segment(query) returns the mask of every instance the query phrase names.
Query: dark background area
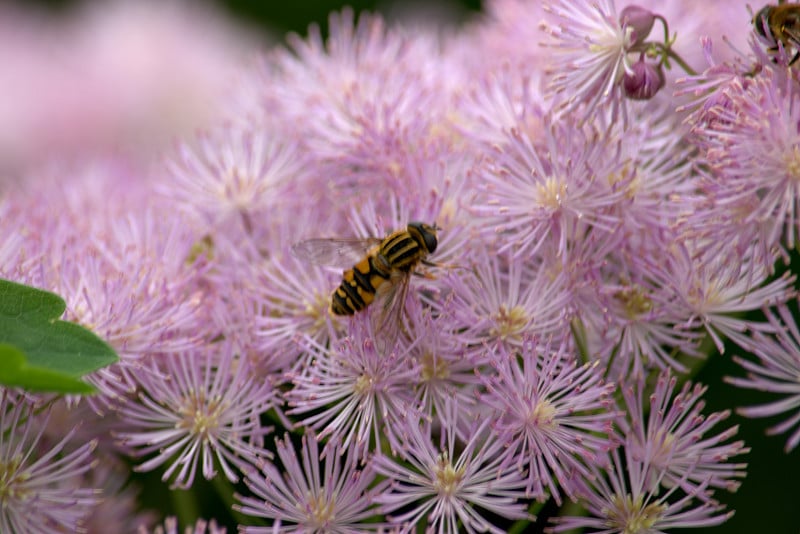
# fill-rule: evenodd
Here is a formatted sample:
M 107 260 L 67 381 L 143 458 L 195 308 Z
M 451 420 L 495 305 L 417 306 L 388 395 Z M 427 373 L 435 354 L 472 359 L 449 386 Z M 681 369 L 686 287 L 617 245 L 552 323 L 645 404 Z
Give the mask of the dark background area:
M 305 34 L 309 24 L 313 22 L 320 24 L 324 34 L 327 30 L 327 18 L 331 11 L 339 10 L 344 6 L 351 6 L 356 12 L 365 11 L 380 12 L 390 17 L 401 8 L 405 10 L 413 9 L 413 5 L 426 6 L 438 6 L 437 10 L 454 18 L 453 22 L 457 23 L 480 11 L 482 4 L 481 0 L 440 0 L 430 1 L 418 0 L 413 2 L 405 1 L 392 2 L 369 0 L 358 0 L 350 2 L 344 2 L 333 0 L 301 0 L 292 7 L 273 5 L 278 3 L 262 0 L 222 0 L 218 2 L 234 14 L 273 29 L 278 33 L 294 32 Z
M 291 32 L 305 34 L 309 24 L 316 21 L 321 27 L 324 34 L 327 30 L 328 13 L 350 6 L 357 12 L 364 11 L 380 12 L 390 18 L 399 12 L 413 10 L 414 6 L 421 6 L 432 9 L 447 16 L 454 24 L 466 20 L 469 16 L 480 12 L 483 4 L 482 0 L 398 0 L 394 1 L 360 0 L 345 2 L 338 0 L 302 0 L 292 3 L 283 3 L 271 0 L 218 0 L 207 3 L 219 6 L 235 17 L 253 25 L 261 26 L 279 35 Z M 21 7 L 33 5 L 41 6 L 54 11 L 65 11 L 79 3 L 74 0 L 11 0 Z
M 787 435 L 765 437 L 766 429 L 782 419 L 750 420 L 735 415 L 718 426 L 717 432 L 736 424 L 741 425 L 737 439 L 743 439 L 753 450 L 744 458 L 737 458 L 732 461 L 744 461 L 749 464 L 747 477 L 737 493 L 718 492 L 718 498 L 736 512 L 733 518 L 722 526 L 706 530 L 716 534 L 739 534 L 757 532 L 764 534 L 800 534 L 800 517 L 795 508 L 800 502 L 800 448 L 788 454 L 782 450 L 787 440 Z M 479 0 L 459 0 L 428 2 L 395 2 L 360 0 L 345 3 L 333 0 L 302 0 L 289 7 L 267 0 L 220 0 L 215 2 L 234 17 L 245 21 L 252 27 L 262 27 L 278 37 L 290 31 L 306 35 L 309 23 L 318 23 L 326 34 L 328 14 L 350 4 L 356 12 L 365 10 L 382 13 L 392 19 L 400 6 L 407 12 L 414 4 L 428 6 L 435 4 L 447 18 L 447 24 L 456 25 L 480 13 L 483 3 Z M 741 353 L 731 345 L 724 355 L 713 355 L 696 380 L 708 385 L 706 414 L 734 407 L 761 404 L 773 400 L 774 396 L 738 389 L 723 383 L 722 377 L 726 375 L 742 375 L 743 371 L 731 361 L 732 355 Z M 29 3 L 19 0 L 15 3 L 22 7 L 34 5 L 58 12 L 68 10 L 77 3 L 70 0 L 40 0 Z M 521 43 L 521 46 L 536 46 L 536 43 Z M 794 257 L 793 264 L 797 267 L 800 263 Z M 617 8 L 624 6 L 626 2 L 618 2 Z M 697 530 L 677 531 L 673 532 L 697 532 Z

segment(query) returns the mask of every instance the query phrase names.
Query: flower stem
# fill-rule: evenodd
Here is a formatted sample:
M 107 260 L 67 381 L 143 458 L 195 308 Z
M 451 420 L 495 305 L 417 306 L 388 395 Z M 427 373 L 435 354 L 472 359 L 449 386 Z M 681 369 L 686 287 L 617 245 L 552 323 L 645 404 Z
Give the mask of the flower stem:
M 197 500 L 194 493 L 191 489 L 187 490 L 180 490 L 176 489 L 169 492 L 170 498 L 172 502 L 172 507 L 178 519 L 178 523 L 182 525 L 188 525 L 193 524 L 199 516 L 199 512 Z
M 683 58 L 673 51 L 671 47 L 666 47 L 665 50 L 667 56 L 673 60 L 689 75 L 693 76 L 697 75 L 697 72 L 689 66 Z

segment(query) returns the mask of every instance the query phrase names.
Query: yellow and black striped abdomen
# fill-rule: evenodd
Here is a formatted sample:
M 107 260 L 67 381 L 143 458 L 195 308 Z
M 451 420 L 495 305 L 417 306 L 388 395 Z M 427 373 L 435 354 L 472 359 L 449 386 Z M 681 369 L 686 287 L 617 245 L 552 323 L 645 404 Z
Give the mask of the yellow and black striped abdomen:
M 351 269 L 346 270 L 343 274 L 343 279 L 339 287 L 334 291 L 331 301 L 331 311 L 337 315 L 351 315 L 362 310 L 372 303 L 379 287 L 388 281 L 391 273 L 384 260 L 375 254 L 369 254 Z

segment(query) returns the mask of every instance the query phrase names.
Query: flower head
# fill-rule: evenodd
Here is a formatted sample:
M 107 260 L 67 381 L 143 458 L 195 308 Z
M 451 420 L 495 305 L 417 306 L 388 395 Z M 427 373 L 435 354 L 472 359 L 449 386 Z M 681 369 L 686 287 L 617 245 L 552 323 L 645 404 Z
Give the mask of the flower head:
M 645 376 L 649 370 L 670 368 L 683 372 L 688 368 L 675 357 L 675 351 L 698 358 L 704 356 L 697 348 L 701 335 L 695 331 L 681 327 L 688 317 L 688 313 L 680 300 L 676 298 L 674 287 L 663 283 L 650 261 L 651 255 L 642 253 L 642 245 L 631 240 L 607 255 L 602 265 L 592 271 L 596 284 L 588 284 L 589 290 L 581 292 L 581 297 L 576 305 L 581 325 L 586 332 L 588 353 L 592 358 L 603 362 L 607 369 L 607 375 L 624 382 L 630 377 Z M 659 242 L 656 237 L 652 244 Z
M 589 476 L 583 461 L 590 462 L 594 456 L 603 454 L 612 447 L 610 435 L 615 412 L 610 397 L 614 384 L 603 383 L 598 367 L 590 364 L 578 365 L 575 358 L 564 346 L 553 347 L 549 344 L 529 340 L 521 347 L 521 354 L 500 348 L 491 357 L 496 374 L 483 378 L 487 392 L 481 395 L 481 404 L 487 407 L 493 421 L 492 429 L 500 435 L 506 444 L 509 463 L 528 471 L 527 490 L 541 500 L 548 494 L 559 502 L 562 491 L 573 496 L 575 476 Z
M 202 225 L 210 226 L 212 238 L 217 232 L 224 233 L 226 229 L 259 235 L 265 232 L 260 226 L 265 225 L 278 216 L 273 212 L 279 211 L 287 216 L 295 206 L 288 203 L 287 199 L 295 199 L 299 206 L 304 197 L 296 192 L 302 186 L 308 165 L 307 157 L 298 147 L 297 142 L 275 130 L 230 126 L 199 137 L 194 146 L 186 144 L 181 145 L 175 158 L 169 162 L 170 177 L 161 187 L 163 194 Z
M 277 406 L 276 391 L 269 382 L 252 373 L 247 363 L 233 353 L 225 342 L 205 351 L 166 356 L 154 359 L 150 368 L 137 373 L 139 395 L 119 408 L 119 415 L 124 425 L 117 434 L 122 446 L 136 456 L 149 456 L 135 470 L 148 471 L 167 464 L 162 479 L 172 481 L 173 487 L 190 488 L 199 469 L 204 478 L 211 479 L 217 475 L 217 464 L 229 481 L 239 481 L 237 470 L 242 471 L 263 453 L 263 437 L 272 430 L 260 423 L 259 415 Z
M 734 492 L 741 484 L 735 479 L 744 477 L 746 464 L 726 462 L 729 458 L 749 452 L 742 441 L 724 443 L 739 430 L 734 426 L 715 435 L 711 434 L 713 428 L 729 416 L 731 411 L 717 412 L 707 416 L 701 414 L 705 404 L 701 399 L 707 388 L 686 382 L 675 396 L 676 378 L 668 371 L 664 371 L 658 377 L 655 388 L 649 399 L 649 406 L 645 406 L 642 380 L 634 387 L 622 387 L 627 418 L 623 423 L 622 433 L 626 438 L 626 446 L 631 456 L 644 462 L 656 469 L 662 485 L 666 487 L 679 486 L 688 494 L 697 494 L 701 488 L 723 488 Z
M 571 110 L 583 105 L 592 112 L 599 106 L 609 106 L 616 111 L 623 104 L 621 83 L 625 73 L 631 71 L 626 52 L 636 43 L 640 35 L 631 24 L 624 25 L 616 11 L 614 0 L 581 0 L 577 1 L 555 0 L 544 8 L 552 16 L 544 28 L 553 38 L 553 42 L 548 44 L 553 48 L 553 57 L 559 61 L 552 68 L 554 75 L 551 81 L 551 87 L 564 110 Z
M 770 323 L 775 326 L 775 332 L 772 336 L 761 332 L 755 332 L 746 348 L 756 356 L 756 362 L 739 356 L 734 359 L 747 371 L 747 377 L 727 377 L 726 381 L 738 387 L 760 390 L 780 394 L 781 398 L 760 406 L 740 407 L 736 412 L 748 417 L 767 417 L 783 414 L 789 416 L 783 421 L 769 429 L 769 434 L 778 434 L 792 431 L 785 446 L 788 453 L 800 443 L 800 389 L 797 378 L 800 374 L 800 332 L 795 317 L 787 306 L 779 306 L 776 312 L 769 312 L 767 316 Z
M 693 493 L 680 495 L 676 486 L 666 490 L 659 484 L 661 472 L 653 468 L 645 459 L 634 457 L 626 447 L 622 455 L 619 449 L 613 450 L 605 461 L 599 461 L 591 466 L 595 476 L 582 487 L 580 501 L 586 508 L 588 515 L 580 516 L 563 516 L 553 519 L 554 526 L 552 532 L 564 532 L 579 528 L 590 528 L 592 532 L 601 532 L 607 534 L 629 534 L 662 533 L 675 528 L 705 528 L 722 524 L 732 516 L 733 512 L 724 512 L 724 507 L 709 498 L 704 483 Z
M 99 505 L 100 499 L 99 490 L 87 487 L 82 477 L 92 468 L 94 441 L 85 442 L 74 448 L 69 445 L 73 432 L 69 432 L 58 442 L 50 443 L 42 439 L 48 416 L 48 409 L 41 415 L 42 405 L 0 387 L 0 480 L 0 532 L 46 532 L 55 531 L 76 532 L 95 506 Z
M 732 84 L 726 94 L 728 101 L 726 106 L 715 106 L 711 112 L 713 119 L 704 127 L 694 128 L 699 142 L 705 149 L 705 158 L 710 170 L 706 187 L 715 206 L 706 212 L 713 217 L 726 217 L 724 224 L 737 230 L 749 227 L 758 227 L 763 234 L 764 248 L 770 249 L 780 244 L 788 250 L 795 247 L 800 226 L 800 137 L 797 126 L 800 119 L 799 91 L 794 80 L 767 70 L 754 79 Z
M 272 56 L 269 66 L 277 72 L 264 92 L 271 114 L 276 116 L 307 145 L 314 156 L 316 165 L 325 172 L 326 192 L 341 200 L 379 195 L 387 188 L 399 189 L 405 186 L 405 161 L 408 156 L 427 152 L 427 147 L 448 130 L 443 103 L 450 93 L 445 72 L 441 72 L 437 59 L 440 55 L 435 37 L 416 34 L 416 39 L 396 28 L 389 28 L 380 16 L 365 14 L 356 17 L 350 8 L 330 15 L 328 39 L 324 40 L 318 25 L 311 26 L 307 40 L 295 35 L 289 37 L 290 50 L 281 50 Z
M 458 339 L 465 345 L 483 354 L 485 344 L 501 344 L 507 347 L 520 347 L 526 337 L 537 336 L 543 338 L 562 335 L 569 320 L 572 296 L 565 276 L 547 265 L 522 256 L 514 256 L 510 253 L 497 254 L 476 250 L 472 255 L 474 275 L 460 273 L 450 279 L 454 302 L 452 308 L 456 323 L 459 327 Z
M 475 357 L 467 350 L 456 332 L 460 326 L 451 318 L 456 306 L 448 300 L 434 310 L 426 307 L 418 300 L 409 300 L 406 306 L 407 312 L 403 318 L 404 333 L 399 342 L 409 346 L 409 356 L 414 362 L 418 374 L 413 384 L 416 404 L 422 416 L 432 421 L 435 416 L 443 426 L 447 424 L 446 417 L 453 415 L 464 418 L 474 415 L 476 407 L 475 391 L 480 382 L 480 376 L 475 372 L 480 362 L 480 357 Z M 453 413 L 447 413 L 445 407 L 449 399 L 454 401 L 459 409 Z
M 303 414 L 300 423 L 317 431 L 321 438 L 332 436 L 343 441 L 343 446 L 357 448 L 365 452 L 372 447 L 380 449 L 383 437 L 394 432 L 394 422 L 410 411 L 416 414 L 412 385 L 419 373 L 409 355 L 409 347 L 398 345 L 398 350 L 387 351 L 380 349 L 382 332 L 373 333 L 369 318 L 362 315 L 349 320 L 350 335 L 342 339 L 332 341 L 329 349 L 308 341 L 308 347 L 313 353 L 308 366 L 303 372 L 290 373 L 289 377 L 293 386 L 286 396 L 290 409 L 287 413 L 291 415 Z
M 396 515 L 389 515 L 389 520 L 405 529 L 427 523 L 428 529 L 453 534 L 459 531 L 459 525 L 468 532 L 488 531 L 494 533 L 503 532 L 483 516 L 482 511 L 513 519 L 528 518 L 523 502 L 525 482 L 523 473 L 514 466 L 503 464 L 504 442 L 489 430 L 490 419 L 472 423 L 469 427 L 459 428 L 458 418 L 451 415 L 455 407 L 453 402 L 447 402 L 447 424 L 437 432 L 431 423 L 412 416 L 406 418 L 399 427 L 398 438 L 391 442 L 396 458 L 380 453 L 375 456 L 375 471 L 391 480 L 391 490 L 377 497 L 386 512 L 399 511 Z
M 629 202 L 627 195 L 628 182 L 633 178 L 622 171 L 627 162 L 621 158 L 617 138 L 609 138 L 593 125 L 579 126 L 573 117 L 558 119 L 549 116 L 542 131 L 532 138 L 529 131 L 515 128 L 505 132 L 505 141 L 492 152 L 490 163 L 478 169 L 477 184 L 478 192 L 471 208 L 486 239 L 502 238 L 499 252 L 513 250 L 515 255 L 533 255 L 545 242 L 552 241 L 558 245 L 559 258 L 567 262 L 568 245 L 575 242 L 590 227 L 595 231 L 617 236 L 615 230 L 620 224 L 616 206 Z
M 472 145 L 476 145 L 478 151 L 491 153 L 493 145 L 501 145 L 507 143 L 507 132 L 513 128 L 523 132 L 536 142 L 546 126 L 548 105 L 537 86 L 537 80 L 532 79 L 527 71 L 520 72 L 506 65 L 479 78 L 466 96 L 458 101 L 462 124 L 459 124 L 459 133 Z M 526 10 L 533 5 L 525 5 Z
M 718 243 L 709 241 L 708 245 L 716 248 L 698 250 L 698 245 L 689 241 L 677 241 L 670 244 L 660 259 L 649 258 L 648 274 L 655 283 L 671 289 L 677 300 L 674 309 L 684 320 L 681 328 L 688 329 L 699 327 L 709 334 L 720 352 L 724 351 L 723 335 L 741 346 L 747 346 L 748 331 L 771 331 L 774 327 L 766 322 L 736 316 L 740 312 L 756 310 L 788 301 L 794 294 L 792 287 L 793 277 L 787 273 L 770 281 L 768 267 L 753 259 L 749 251 L 741 252 L 736 250 L 736 243 Z M 738 261 L 731 261 L 734 256 Z
M 256 273 L 249 278 L 245 298 L 249 295 L 253 297 L 253 309 L 249 310 L 243 322 L 254 323 L 256 329 L 253 345 L 256 366 L 266 372 L 274 372 L 284 370 L 300 371 L 308 362 L 308 352 L 298 340 L 305 336 L 322 347 L 337 338 L 337 332 L 341 332 L 343 323 L 329 313 L 332 292 L 341 278 L 341 274 L 335 275 L 296 257 L 291 251 L 285 249 L 280 251 L 273 251 L 273 256 L 256 264 Z
M 286 532 L 305 532 L 351 534 L 382 529 L 385 524 L 369 520 L 379 513 L 375 500 L 384 492 L 389 484 L 387 480 L 375 483 L 376 474 L 371 461 L 361 466 L 356 449 L 344 446 L 336 438 L 323 445 L 312 431 L 302 436 L 302 444 L 298 447 L 288 434 L 282 439 L 276 439 L 277 454 L 283 468 L 283 472 L 271 463 L 260 462 L 260 470 L 251 470 L 244 481 L 254 496 L 237 496 L 240 503 L 235 508 L 245 515 L 275 520 L 274 527 L 243 527 L 242 532 L 249 534 L 264 534 Z

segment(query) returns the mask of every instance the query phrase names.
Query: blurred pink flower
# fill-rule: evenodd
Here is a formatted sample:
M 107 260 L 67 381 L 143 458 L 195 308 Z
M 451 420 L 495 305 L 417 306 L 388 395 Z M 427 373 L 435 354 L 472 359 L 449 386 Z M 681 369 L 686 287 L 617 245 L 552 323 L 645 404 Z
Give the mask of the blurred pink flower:
M 226 528 L 218 526 L 214 519 L 208 521 L 204 519 L 197 519 L 193 525 L 187 525 L 184 529 L 180 529 L 177 518 L 172 516 L 163 519 L 165 520 L 151 530 L 141 526 L 137 531 L 140 534 L 147 534 L 151 532 L 155 534 L 226 534 L 227 530 Z
M 0 122 L 0 171 L 13 171 L 28 168 L 50 157 L 89 156 L 100 151 L 119 149 L 148 153 L 170 139 L 211 121 L 220 114 L 227 84 L 238 67 L 249 40 L 243 32 L 211 10 L 180 3 L 130 2 L 93 3 L 62 18 L 48 17 L 22 10 L 0 9 Z

